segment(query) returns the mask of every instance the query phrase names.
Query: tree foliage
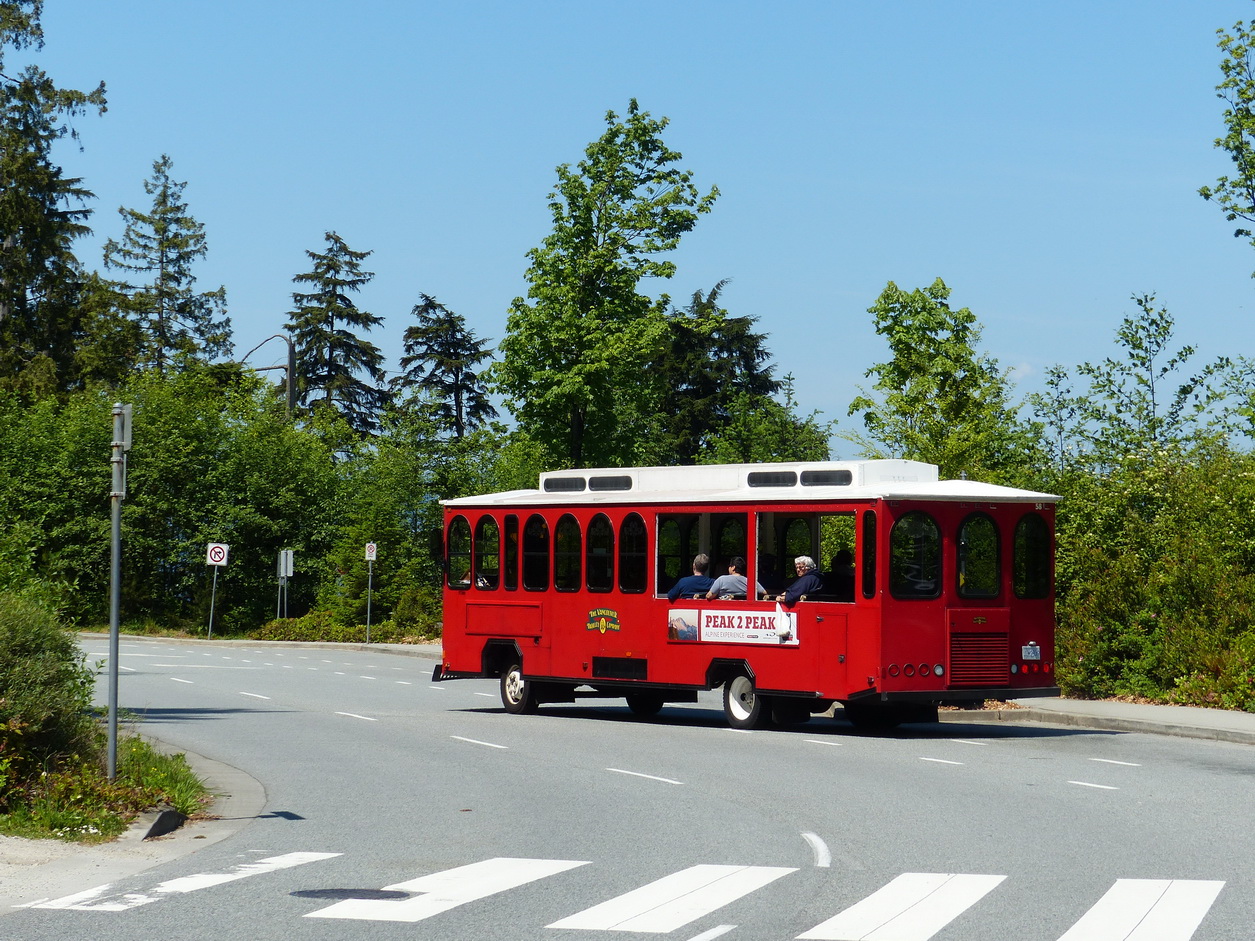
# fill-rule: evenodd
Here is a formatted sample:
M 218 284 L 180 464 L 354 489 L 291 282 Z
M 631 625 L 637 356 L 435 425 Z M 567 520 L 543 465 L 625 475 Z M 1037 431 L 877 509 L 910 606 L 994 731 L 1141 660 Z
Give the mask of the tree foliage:
M 565 164 L 557 168 L 558 186 L 549 197 L 554 229 L 542 245 L 529 251 L 528 299 L 516 298 L 510 309 L 501 360 L 491 373 L 523 432 L 547 446 L 559 461 L 576 466 L 617 463 L 632 453 L 641 433 L 653 427 L 653 410 L 659 400 L 657 383 L 647 368 L 666 339 L 666 298 L 656 301 L 639 292 L 645 278 L 670 278 L 675 264 L 663 258 L 713 205 L 717 189 L 702 195 L 692 181 L 692 173 L 676 166 L 682 155 L 666 146 L 661 136 L 669 121 L 654 119 L 633 100 L 623 121 L 613 111 L 606 114 L 607 131 L 585 149 L 585 158 L 573 168 Z
M 192 263 L 208 254 L 204 227 L 190 215 L 182 194 L 187 183 L 171 180 L 172 161 L 166 154 L 154 161 L 152 176 L 142 184 L 153 202 L 148 212 L 124 208 L 118 210 L 126 225 L 121 241 L 107 240 L 104 249 L 104 265 L 143 279 L 144 283 L 125 283 L 118 286 L 126 297 L 124 310 L 139 324 L 142 341 L 140 365 L 151 365 L 159 372 L 165 372 L 174 363 L 185 365 L 194 361 L 209 362 L 231 352 L 231 325 L 226 313 L 226 288 L 199 293 L 194 290 L 196 278 L 192 272 Z
M 379 348 L 359 335 L 382 323 L 383 318 L 358 308 L 349 295 L 360 291 L 375 275 L 362 269 L 361 264 L 372 252 L 353 251 L 335 231 L 325 233 L 327 245 L 324 252 L 305 251 L 313 264 L 311 271 L 295 275 L 293 281 L 311 290 L 293 293 L 294 308 L 285 327 L 292 335 L 296 351 L 297 381 L 300 402 L 308 407 L 317 404 L 338 414 L 359 434 L 372 434 L 378 427 L 378 413 L 388 399 L 380 384 L 384 381 L 383 357 Z
M 33 63 L 18 71 L 10 71 L 5 51 L 39 50 L 43 42 L 40 0 L 5 0 L 0 3 L 0 383 L 36 394 L 59 391 L 75 383 L 74 354 L 82 329 L 76 304 L 82 273 L 71 245 L 89 231 L 85 223 L 91 212 L 84 204 L 92 196 L 79 179 L 66 177 L 52 159 L 52 147 L 61 139 L 78 137 L 69 121 L 91 111 L 103 113 L 106 107 L 104 83 L 89 92 L 61 88 Z
M 1037 430 L 1021 422 L 1011 401 L 1011 383 L 995 361 L 977 350 L 982 330 L 969 308 L 953 309 L 948 302 L 950 290 L 939 277 L 927 288 L 906 292 L 891 281 L 870 310 L 877 333 L 888 340 L 892 359 L 867 369 L 876 398 L 865 391 L 850 404 L 849 415 L 859 414 L 865 430 L 845 436 L 862 447 L 865 456 L 909 458 L 939 465 L 943 477 L 969 476 L 981 479 L 1002 480 L 1012 478 L 1032 462 Z
M 725 278 L 706 293 L 695 291 L 687 308 L 669 313 L 666 343 L 650 371 L 661 379 L 662 400 L 658 411 L 663 427 L 657 438 L 660 447 L 656 463 L 697 464 L 700 454 L 747 407 L 752 411 L 769 408 L 768 401 L 781 390 L 781 383 L 772 377 L 771 357 L 765 345 L 766 335 L 754 331 L 755 317 L 732 317 L 719 304 L 722 291 L 728 282 Z
M 1255 65 L 1252 60 L 1252 53 L 1255 48 L 1255 20 L 1248 24 L 1238 20 L 1229 32 L 1217 30 L 1219 48 L 1224 54 L 1220 67 L 1223 79 L 1216 87 L 1217 96 L 1227 103 L 1222 116 L 1226 134 L 1214 140 L 1215 147 L 1226 152 L 1233 165 L 1233 176 L 1221 175 L 1214 186 L 1202 186 L 1198 193 L 1206 200 L 1216 202 L 1228 221 L 1255 222 Z M 1233 233 L 1236 238 L 1246 238 L 1255 246 L 1255 232 L 1240 223 Z
M 451 428 L 455 437 L 461 440 L 468 431 L 495 418 L 498 413 L 489 400 L 482 378 L 477 372 L 479 364 L 491 356 L 475 333 L 466 326 L 466 320 L 425 293 L 411 311 L 419 322 L 406 328 L 404 335 L 404 354 L 400 362 L 402 372 L 391 381 L 394 394 L 410 389 L 427 393 L 435 404 L 435 413 L 442 425 Z

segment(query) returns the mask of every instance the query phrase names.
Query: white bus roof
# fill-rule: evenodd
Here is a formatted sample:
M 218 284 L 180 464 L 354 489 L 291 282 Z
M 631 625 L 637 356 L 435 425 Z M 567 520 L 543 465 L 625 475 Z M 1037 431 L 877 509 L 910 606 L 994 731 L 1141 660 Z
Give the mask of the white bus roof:
M 541 473 L 539 488 L 444 500 L 446 507 L 529 506 L 682 503 L 711 503 L 901 499 L 923 499 L 999 503 L 1055 503 L 1059 498 L 1055 495 L 968 480 L 939 480 L 937 465 L 907 460 L 869 460 L 863 461 L 807 462 L 584 469 Z

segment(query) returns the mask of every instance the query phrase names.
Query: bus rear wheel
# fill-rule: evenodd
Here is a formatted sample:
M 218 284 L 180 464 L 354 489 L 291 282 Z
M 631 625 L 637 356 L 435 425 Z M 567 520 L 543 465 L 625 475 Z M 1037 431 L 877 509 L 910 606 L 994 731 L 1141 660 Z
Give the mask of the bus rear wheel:
M 664 704 L 662 696 L 655 693 L 640 692 L 627 694 L 626 701 L 629 710 L 635 715 L 643 717 L 651 717 L 657 715 L 661 710 Z
M 744 674 L 738 674 L 727 681 L 724 690 L 724 710 L 729 725 L 736 729 L 752 729 L 758 727 L 763 717 L 763 698 L 757 694 L 752 679 Z
M 521 663 L 515 661 L 502 671 L 500 679 L 500 693 L 503 706 L 508 713 L 515 714 L 533 713 L 537 710 L 538 704 L 534 685 L 523 677 Z

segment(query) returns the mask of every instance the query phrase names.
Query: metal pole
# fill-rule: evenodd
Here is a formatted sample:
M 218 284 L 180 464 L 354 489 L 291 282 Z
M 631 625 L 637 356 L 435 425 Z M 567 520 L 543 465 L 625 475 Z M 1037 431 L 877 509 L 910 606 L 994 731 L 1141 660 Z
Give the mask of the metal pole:
M 373 580 L 373 561 L 368 561 L 368 593 L 367 606 L 366 629 L 366 643 L 370 644 L 371 612 L 371 596 Z
M 218 576 L 218 572 L 219 566 L 214 565 L 214 571 L 213 582 L 211 594 L 211 606 L 209 615 L 208 632 L 207 639 L 212 641 L 212 633 L 215 603 L 216 599 L 216 587 Z
M 109 645 L 108 710 L 108 741 L 107 772 L 108 780 L 115 781 L 117 770 L 119 639 L 121 563 L 121 506 L 125 485 L 125 412 L 121 403 L 115 403 L 112 410 L 113 425 L 111 449 L 112 480 L 111 503 L 110 633 Z

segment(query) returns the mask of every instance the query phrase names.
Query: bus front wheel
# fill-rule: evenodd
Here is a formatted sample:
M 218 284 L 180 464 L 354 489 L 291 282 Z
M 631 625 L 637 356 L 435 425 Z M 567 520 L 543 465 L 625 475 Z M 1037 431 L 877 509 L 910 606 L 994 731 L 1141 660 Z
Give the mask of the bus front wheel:
M 513 662 L 500 675 L 500 689 L 501 699 L 506 712 L 513 714 L 535 713 L 538 705 L 534 685 L 524 678 L 521 663 Z
M 724 688 L 724 707 L 727 720 L 730 726 L 737 729 L 753 729 L 759 725 L 763 715 L 763 698 L 757 694 L 752 679 L 744 674 L 740 674 L 728 680 Z

